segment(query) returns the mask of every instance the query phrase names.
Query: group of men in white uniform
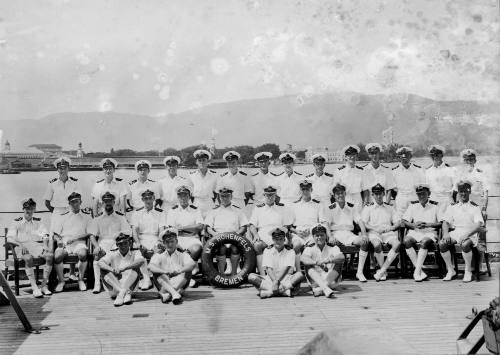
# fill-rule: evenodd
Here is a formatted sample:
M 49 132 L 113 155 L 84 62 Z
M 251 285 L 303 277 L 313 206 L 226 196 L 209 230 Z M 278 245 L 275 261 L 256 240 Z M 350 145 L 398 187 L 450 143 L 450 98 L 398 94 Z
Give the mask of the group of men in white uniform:
M 295 155 L 289 152 L 278 156 L 284 168 L 279 174 L 269 171 L 272 153 L 262 151 L 254 156 L 260 170 L 251 176 L 238 169 L 240 154 L 234 151 L 226 152 L 223 157 L 227 162 L 228 170 L 221 174 L 207 168 L 211 153 L 203 149 L 194 152 L 198 169 L 183 178 L 176 173 L 181 158 L 171 155 L 163 160 L 169 174 L 158 182 L 149 179 L 151 163 L 143 159 L 134 164 L 139 177 L 128 184 L 113 175 L 118 163 L 109 157 L 101 161 L 105 178 L 96 182 L 92 189 L 92 210 L 81 210 L 81 191 L 77 179 L 68 175 L 70 163 L 69 158 L 59 158 L 54 162 L 60 176 L 49 182 L 44 198 L 46 207 L 53 212 L 50 231 L 33 215 L 36 203 L 31 199 L 23 201 L 24 216 L 17 219 L 9 230 L 8 236 L 26 261 L 28 277 L 32 283 L 34 297 L 48 295 L 47 279 L 54 262 L 59 281 L 54 291 L 61 292 L 65 287 L 63 261 L 68 254 L 78 255 L 78 283 L 81 290 L 87 289 L 82 279 L 87 266 L 88 250 L 87 237 L 93 247 L 94 258 L 95 294 L 101 291 L 101 278 L 118 305 L 131 302 L 130 292 L 143 275 L 139 285 L 143 290 L 151 287 L 151 274 L 159 282 L 162 301 L 179 303 L 183 289 L 188 285 L 202 251 L 201 235 L 207 237 L 223 232 L 231 232 L 251 237 L 257 256 L 257 274 L 249 275 L 249 281 L 257 287 L 262 298 L 278 294 L 291 295 L 302 280 L 300 269 L 302 263 L 306 269 L 306 275 L 315 295 L 333 296 L 332 290 L 340 281 L 344 257 L 338 246 L 355 245 L 360 247 L 356 277 L 362 282 L 367 282 L 363 269 L 371 243 L 380 268 L 373 277 L 378 281 L 386 279 L 388 268 L 397 256 L 401 243 L 396 232 L 401 226 L 410 229 L 402 242 L 410 259 L 415 266 L 414 279 L 419 282 L 427 277 L 421 269 L 431 243 L 437 243 L 437 229 L 442 226 L 442 237 L 439 246 L 447 267 L 446 280 L 452 280 L 455 272 L 451 261 L 450 246 L 458 242 L 462 247 L 465 266 L 464 282 L 471 281 L 471 248 L 477 244 L 477 235 L 483 225 L 482 212 L 486 212 L 488 187 L 482 171 L 475 167 L 476 153 L 470 149 L 463 150 L 464 166 L 452 168 L 443 163 L 444 148 L 436 144 L 428 148 L 434 165 L 425 169 L 411 162 L 412 148 L 402 147 L 396 151 L 401 163 L 391 169 L 379 162 L 383 147 L 376 142 L 366 146 L 371 162 L 363 167 L 355 165 L 360 148 L 350 144 L 343 149 L 347 162 L 332 174 L 324 171 L 327 158 L 321 154 L 312 155 L 314 173 L 305 176 L 294 170 Z M 219 273 L 237 273 L 240 256 L 237 246 L 229 244 L 218 249 L 216 256 Z M 33 277 L 32 258 L 41 256 L 46 258 L 42 286 L 39 290 Z M 385 261 L 381 244 L 388 244 L 391 248 Z M 417 256 L 415 249 L 416 243 L 421 245 Z M 138 251 L 131 250 L 132 239 Z M 456 193 L 459 201 L 453 202 Z

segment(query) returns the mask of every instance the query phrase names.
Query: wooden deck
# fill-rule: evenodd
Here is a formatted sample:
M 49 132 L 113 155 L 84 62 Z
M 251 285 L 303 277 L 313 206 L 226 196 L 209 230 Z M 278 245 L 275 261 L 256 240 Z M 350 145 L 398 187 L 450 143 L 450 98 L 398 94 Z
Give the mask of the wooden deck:
M 90 292 L 70 291 L 36 300 L 23 291 L 19 299 L 33 325 L 51 327 L 41 334 L 28 334 L 24 332 L 11 306 L 0 306 L 0 354 L 51 354 L 58 353 L 99 354 L 158 353 L 183 354 L 294 354 L 321 331 L 362 328 L 368 333 L 373 329 L 381 329 L 401 340 L 409 353 L 428 354 L 456 354 L 455 340 L 469 321 L 466 317 L 473 307 L 485 309 L 490 300 L 499 294 L 499 263 L 492 266 L 494 277 L 483 276 L 483 281 L 465 284 L 458 280 L 447 283 L 435 278 L 419 284 L 407 279 L 392 279 L 379 283 L 371 280 L 365 284 L 347 279 L 334 299 L 315 298 L 307 291 L 305 283 L 300 295 L 293 298 L 276 298 L 261 300 L 256 296 L 256 290 L 249 286 L 228 290 L 216 289 L 206 286 L 188 290 L 184 303 L 178 306 L 161 304 L 154 291 L 138 292 L 133 305 L 115 308 L 105 292 L 95 296 Z M 354 343 L 363 339 L 352 339 Z

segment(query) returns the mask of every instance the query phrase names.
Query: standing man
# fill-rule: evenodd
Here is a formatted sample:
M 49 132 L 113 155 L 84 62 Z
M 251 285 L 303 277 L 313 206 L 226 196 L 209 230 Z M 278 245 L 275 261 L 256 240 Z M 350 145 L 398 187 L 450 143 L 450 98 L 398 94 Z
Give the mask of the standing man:
M 356 145 L 350 145 L 343 147 L 343 153 L 345 157 L 347 164 L 340 167 L 335 175 L 335 184 L 338 183 L 346 187 L 346 201 L 352 203 L 357 210 L 361 211 L 368 194 L 367 188 L 368 190 L 365 174 L 363 168 L 356 165 L 357 157 L 361 149 Z
M 280 203 L 282 203 L 286 206 L 289 206 L 300 198 L 301 194 L 299 183 L 303 178 L 301 173 L 294 171 L 294 161 L 296 160 L 296 156 L 292 153 L 285 152 L 287 153 L 282 153 L 279 157 L 279 159 L 282 163 L 284 167 L 284 171 L 276 176 L 276 182 L 278 189 L 278 194 L 280 198 Z
M 206 150 L 201 149 L 196 151 L 192 154 L 195 157 L 198 168 L 197 170 L 190 172 L 189 179 L 191 181 L 192 191 L 193 205 L 199 209 L 203 218 L 206 217 L 207 213 L 215 206 L 215 202 L 217 199 L 216 189 L 217 181 L 217 175 L 216 171 L 208 169 L 208 162 L 211 158 L 211 153 Z
M 464 164 L 456 169 L 456 178 L 453 191 L 458 192 L 457 186 L 457 182 L 463 180 L 468 180 L 472 182 L 471 193 L 469 199 L 479 205 L 483 214 L 486 214 L 488 203 L 488 197 L 489 183 L 485 175 L 484 171 L 475 166 L 477 161 L 476 158 L 477 154 L 475 150 L 471 149 L 465 149 L 460 153 Z
M 93 262 L 95 282 L 94 286 L 93 293 L 99 293 L 101 290 L 101 273 L 99 259 L 111 251 L 115 245 L 115 239 L 118 234 L 126 234 L 127 236 L 131 235 L 131 229 L 124 215 L 120 212 L 114 210 L 114 208 L 116 197 L 112 192 L 106 191 L 101 197 L 102 202 L 104 205 L 104 212 L 93 220 L 88 230 L 90 236 L 90 240 L 94 249 L 94 262 Z
M 156 199 L 155 204 L 161 205 L 161 198 L 160 185 L 155 181 L 148 178 L 152 164 L 147 160 L 140 160 L 135 163 L 135 168 L 138 174 L 138 179 L 132 180 L 129 184 L 129 188 L 130 190 L 127 198 L 129 206 L 135 210 L 143 206 L 142 198 L 141 193 L 147 189 L 148 189 L 154 192 Z
M 346 202 L 345 193 L 346 189 L 344 185 L 337 184 L 332 190 L 335 202 L 328 207 L 320 210 L 320 223 L 328 225 L 331 236 L 330 243 L 346 245 L 357 245 L 360 249 L 356 277 L 360 282 L 366 282 L 367 280 L 363 272 L 364 266 L 368 255 L 369 241 L 364 225 L 361 220 L 360 216 L 352 203 Z M 353 233 L 355 222 L 360 226 L 360 236 Z
M 113 241 L 119 249 L 108 252 L 103 258 L 99 260 L 98 265 L 99 269 L 103 271 L 104 276 L 102 281 L 109 291 L 111 298 L 115 298 L 114 305 L 116 307 L 126 304 L 132 304 L 132 292 L 136 287 L 139 280 L 139 269 L 145 261 L 140 252 L 131 250 L 132 242 L 130 236 L 120 232 Z
M 104 192 L 109 191 L 113 192 L 117 197 L 114 208 L 117 211 L 125 213 L 126 207 L 126 199 L 129 192 L 128 185 L 120 178 L 114 176 L 115 170 L 118 165 L 117 161 L 111 158 L 105 158 L 101 160 L 100 165 L 103 170 L 104 178 L 99 180 L 93 185 L 91 194 L 92 200 L 92 207 L 94 216 L 96 216 L 102 212 L 103 206 L 101 202 L 101 197 Z
M 328 207 L 331 203 L 332 197 L 331 193 L 334 185 L 333 182 L 333 175 L 327 172 L 324 172 L 325 164 L 327 160 L 327 156 L 321 153 L 317 153 L 312 156 L 312 160 L 315 171 L 314 173 L 306 176 L 306 179 L 312 182 L 312 198 L 320 202 L 322 207 Z
M 245 235 L 247 229 L 248 221 L 241 208 L 235 205 L 232 205 L 232 194 L 233 192 L 230 187 L 222 186 L 218 191 L 221 202 L 219 206 L 214 207 L 214 209 L 210 211 L 205 219 L 205 224 L 207 227 L 207 233 L 212 237 L 219 233 L 224 233 L 226 232 L 235 233 L 241 236 Z M 240 257 L 239 249 L 234 244 L 227 244 L 225 245 L 221 245 L 217 255 L 218 269 L 220 273 L 224 273 L 226 268 L 226 256 L 227 248 L 230 248 L 231 275 L 236 275 Z
M 398 255 L 400 244 L 397 231 L 400 225 L 400 222 L 393 207 L 383 201 L 385 194 L 385 190 L 382 185 L 378 184 L 371 189 L 375 202 L 368 205 L 362 210 L 362 220 L 368 233 L 368 237 L 374 248 L 376 258 L 380 268 L 374 275 L 375 281 L 385 281 L 387 276 L 387 270 Z M 382 249 L 382 244 L 387 244 L 391 246 L 390 250 L 385 261 Z
M 280 295 L 291 297 L 291 288 L 298 286 L 303 279 L 303 274 L 299 271 L 294 272 L 295 254 L 293 250 L 289 246 L 285 245 L 287 229 L 283 228 L 276 228 L 271 231 L 272 245 L 264 250 L 262 265 L 265 271 L 259 275 L 254 273 L 249 274 L 248 281 L 258 289 L 260 298 L 267 298 Z
M 302 262 L 306 268 L 306 272 L 310 280 L 309 283 L 315 297 L 319 296 L 323 294 L 328 298 L 333 297 L 333 291 L 340 283 L 342 279 L 342 269 L 345 258 L 339 247 L 332 244 L 327 243 L 327 229 L 323 224 L 318 224 L 312 228 L 312 234 L 316 242 L 306 247 L 301 257 Z
M 260 152 L 254 155 L 254 159 L 255 159 L 259 168 L 259 171 L 253 174 L 252 177 L 253 197 L 255 205 L 265 203 L 264 192 L 264 188 L 270 186 L 276 186 L 276 174 L 269 171 L 270 160 L 272 157 L 272 153 L 268 152 Z
M 449 206 L 443 219 L 443 233 L 442 238 L 439 244 L 441 253 L 447 268 L 447 274 L 443 280 L 448 281 L 452 279 L 456 274 L 452 264 L 450 249 L 455 244 L 459 244 L 462 249 L 462 254 L 465 264 L 465 269 L 463 282 L 470 282 L 472 279 L 472 247 L 477 246 L 478 240 L 478 233 L 483 230 L 484 221 L 479 206 L 475 203 L 469 200 L 469 197 L 471 192 L 472 182 L 467 180 L 457 181 L 458 197 L 458 202 Z M 455 230 L 450 230 L 452 226 Z
M 36 203 L 31 197 L 22 201 L 22 206 L 24 214 L 23 216 L 15 219 L 8 231 L 6 238 L 8 242 L 14 244 L 16 255 L 25 261 L 25 268 L 26 274 L 31 284 L 34 298 L 39 298 L 45 295 L 52 295 L 48 289 L 47 285 L 53 262 L 52 244 L 49 240 L 49 234 L 46 228 L 41 222 L 40 218 L 34 217 L 33 215 L 36 209 Z M 43 273 L 43 279 L 41 289 L 37 285 L 34 273 L 33 264 L 33 258 L 44 257 L 46 262 Z
M 71 161 L 68 157 L 60 157 L 53 162 L 58 172 L 59 176 L 49 181 L 44 195 L 45 205 L 48 210 L 52 212 L 50 232 L 62 217 L 60 216 L 69 210 L 68 203 L 68 196 L 73 192 L 77 192 L 82 193 L 77 178 L 68 176 L 70 167 Z
M 380 163 L 380 156 L 383 149 L 381 144 L 377 143 L 368 143 L 365 148 L 370 158 L 370 163 L 364 167 L 364 169 L 366 176 L 367 186 L 373 186 L 377 184 L 382 185 L 385 189 L 386 193 L 385 200 L 389 204 L 391 199 L 391 194 L 395 186 L 394 177 L 393 179 L 392 171 L 389 167 L 384 165 Z M 372 202 L 372 196 L 368 192 L 366 202 Z
M 217 190 L 224 186 L 232 190 L 232 204 L 243 210 L 245 208 L 246 204 L 251 197 L 253 189 L 251 185 L 251 181 L 245 172 L 238 169 L 240 154 L 235 151 L 228 151 L 223 155 L 223 159 L 227 162 L 228 171 L 221 174 L 218 181 Z
M 426 181 L 430 188 L 431 193 L 435 201 L 438 202 L 438 206 L 441 214 L 445 213 L 447 208 L 453 200 L 452 195 L 455 179 L 455 169 L 452 168 L 447 164 L 443 162 L 443 156 L 445 152 L 445 148 L 439 145 L 431 145 L 428 150 L 433 163 L 433 164 L 425 170 Z
M 425 280 L 428 276 L 421 270 L 429 249 L 433 244 L 437 242 L 437 230 L 441 225 L 440 221 L 441 217 L 437 208 L 438 203 L 429 199 L 430 191 L 428 184 L 421 184 L 415 188 L 418 200 L 411 202 L 408 208 L 402 217 L 402 225 L 409 229 L 403 241 L 408 256 L 415 267 L 413 278 L 418 282 Z M 420 248 L 417 256 L 415 249 L 416 243 L 420 243 Z
M 154 207 L 155 199 L 155 193 L 148 189 L 141 193 L 143 205 L 142 207 L 133 212 L 131 219 L 132 234 L 134 242 L 139 248 L 146 261 L 140 268 L 143 278 L 139 284 L 140 290 L 146 290 L 152 287 L 152 285 L 147 267 L 147 260 L 151 259 L 155 250 L 160 242 L 159 235 L 166 227 L 166 221 L 165 214 L 162 209 Z
M 57 244 L 54 257 L 55 267 L 59 281 L 55 291 L 62 292 L 65 286 L 64 273 L 64 266 L 63 262 L 65 257 L 69 255 L 77 255 L 79 260 L 78 267 L 79 274 L 78 277 L 78 286 L 81 291 L 86 291 L 87 287 L 83 279 L 87 268 L 88 251 L 87 240 L 90 234 L 92 219 L 89 213 L 81 210 L 81 195 L 74 191 L 68 198 L 70 209 L 71 210 L 63 214 L 63 218 L 58 222 L 54 228 L 53 235 L 54 240 Z
M 284 227 L 287 231 L 293 223 L 293 215 L 282 203 L 276 203 L 276 188 L 272 186 L 267 186 L 264 190 L 265 203 L 256 205 L 251 217 L 249 229 L 253 237 L 254 246 L 255 252 L 256 250 L 257 267 L 261 275 L 264 275 L 263 263 L 263 253 L 265 249 L 273 243 L 271 233 L 274 229 Z
M 178 167 L 181 161 L 181 159 L 177 156 L 166 156 L 163 161 L 167 171 L 167 175 L 161 179 L 159 181 L 161 193 L 162 209 L 167 212 L 175 205 L 177 204 L 177 199 L 176 188 L 181 185 L 187 185 L 191 183 L 187 178 L 177 175 Z
M 397 213 L 402 216 L 410 203 L 414 198 L 415 188 L 420 184 L 425 183 L 425 174 L 421 167 L 411 162 L 412 154 L 412 148 L 404 146 L 397 149 L 396 153 L 401 163 L 394 167 L 392 171 L 395 182 L 395 189 L 397 193 L 395 200 L 395 205 Z

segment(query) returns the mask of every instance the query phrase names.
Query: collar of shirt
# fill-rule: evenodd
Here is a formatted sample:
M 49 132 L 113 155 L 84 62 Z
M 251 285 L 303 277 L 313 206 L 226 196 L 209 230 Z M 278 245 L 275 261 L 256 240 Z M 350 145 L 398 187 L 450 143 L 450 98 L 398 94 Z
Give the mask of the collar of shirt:
M 384 208 L 387 206 L 383 203 L 379 205 L 378 203 L 374 202 L 374 203 L 373 207 L 376 208 Z
M 272 249 L 272 253 L 275 255 L 280 255 L 286 253 L 287 249 L 285 247 L 280 251 L 277 250 L 275 246 L 273 246 Z

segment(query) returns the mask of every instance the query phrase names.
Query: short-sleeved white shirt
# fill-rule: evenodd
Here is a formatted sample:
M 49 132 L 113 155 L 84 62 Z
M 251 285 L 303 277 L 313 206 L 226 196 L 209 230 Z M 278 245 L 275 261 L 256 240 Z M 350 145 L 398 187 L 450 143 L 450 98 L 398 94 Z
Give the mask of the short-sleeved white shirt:
M 427 223 L 437 223 L 441 220 L 440 211 L 438 207 L 438 203 L 434 201 L 429 200 L 424 206 L 418 201 L 412 201 L 403 215 L 402 219 L 407 221 L 411 223 L 419 221 Z M 431 232 L 436 233 L 436 230 L 433 228 L 427 228 L 423 229 L 419 229 L 418 231 L 425 232 Z
M 62 216 L 56 223 L 53 230 L 56 233 L 63 236 L 63 240 L 66 244 L 69 240 L 73 240 L 75 236 L 76 237 L 81 237 L 82 235 L 89 234 L 92 229 L 92 220 L 91 215 L 80 210 L 77 214 L 71 211 L 66 212 Z
M 75 192 L 82 193 L 78 179 L 70 176 L 65 183 L 58 178 L 54 178 L 48 183 L 43 199 L 50 201 L 52 207 L 57 208 L 68 208 L 68 197 L 71 193 Z
M 122 233 L 130 235 L 131 233 L 131 229 L 123 214 L 114 211 L 109 215 L 105 212 L 99 216 L 93 219 L 89 227 L 89 233 L 99 237 L 99 241 L 105 239 L 114 241 L 116 237 L 119 233 Z
M 298 172 L 294 171 L 290 176 L 285 172 L 283 172 L 276 177 L 276 182 L 278 189 L 277 193 L 280 197 L 280 202 L 288 204 L 292 203 L 297 200 L 301 197 L 301 192 L 299 182 L 304 180 L 304 176 Z
M 342 209 L 338 203 L 332 204 L 326 208 L 321 209 L 320 218 L 320 223 L 327 223 L 331 227 L 335 225 L 340 226 L 351 226 L 350 230 L 352 231 L 354 228 L 354 222 L 358 222 L 360 217 L 357 210 L 353 204 L 346 202 Z
M 333 174 L 325 172 L 320 176 L 315 173 L 310 174 L 306 176 L 307 180 L 312 182 L 312 190 L 311 197 L 316 200 L 320 201 L 320 203 L 325 204 L 329 204 L 332 193 L 332 191 L 334 184 L 334 178 Z
M 393 207 L 385 203 L 385 202 L 380 205 L 374 202 L 369 205 L 364 207 L 361 216 L 362 221 L 374 227 L 385 228 L 391 227 L 393 224 L 397 223 L 397 216 L 395 211 Z
M 144 183 L 136 179 L 129 183 L 129 188 L 128 199 L 130 200 L 130 204 L 136 209 L 141 208 L 144 204 L 142 200 L 142 192 L 148 189 L 154 193 L 155 199 L 159 199 L 161 195 L 160 186 L 155 180 L 147 179 Z
M 255 203 L 261 203 L 265 201 L 264 194 L 264 188 L 271 186 L 277 188 L 276 174 L 269 171 L 265 174 L 260 171 L 253 174 L 251 178 L 252 182 L 252 188 L 253 188 L 252 192 L 255 193 L 254 198 Z
M 450 167 L 443 163 L 439 167 L 431 166 L 425 170 L 426 182 L 429 185 L 431 193 L 434 197 L 432 198 L 437 198 L 438 196 L 447 195 L 451 194 L 454 185 L 455 173 L 455 169 Z
M 115 203 L 115 210 L 120 206 L 120 200 L 123 196 L 127 196 L 129 193 L 129 188 L 127 183 L 121 179 L 114 177 L 109 184 L 105 179 L 100 179 L 93 185 L 91 195 L 92 198 L 101 202 L 101 197 L 104 193 L 109 191 L 117 196 Z
M 356 166 L 352 168 L 348 165 L 344 165 L 339 167 L 337 171 L 334 175 L 334 184 L 338 183 L 346 187 L 346 194 L 351 194 L 360 193 L 363 191 L 372 188 L 367 184 L 366 176 L 362 167 Z
M 167 226 L 165 213 L 161 209 L 153 208 L 149 211 L 144 207 L 143 207 L 133 212 L 130 222 L 133 228 L 138 227 L 140 236 L 142 235 L 153 236 L 158 237 L 161 230 L 162 230 Z
M 420 184 L 425 182 L 425 176 L 424 172 L 420 166 L 411 163 L 407 169 L 401 164 L 397 165 L 396 167 L 392 168 L 392 173 L 394 178 L 395 184 L 398 194 L 405 195 L 410 195 L 414 196 L 415 192 L 415 188 Z
M 193 191 L 192 196 L 196 199 L 203 199 L 205 200 L 212 199 L 216 191 L 218 174 L 213 170 L 207 170 L 207 171 L 204 177 L 198 169 L 194 171 L 190 172 L 188 179 L 190 180 L 193 187 Z
M 287 226 L 293 224 L 293 216 L 290 210 L 281 204 L 279 205 L 274 204 L 271 206 L 264 204 L 262 205 L 257 205 L 253 211 L 250 220 L 250 224 L 254 225 L 258 230 L 259 238 L 268 245 L 272 245 L 272 238 L 270 233 L 274 228 Z
M 17 243 L 40 242 L 43 240 L 43 237 L 48 235 L 48 231 L 44 224 L 42 223 L 40 218 L 34 217 L 28 222 L 24 217 L 20 217 L 15 219 L 8 230 L 7 237 L 8 240 L 11 240 Z
M 253 192 L 252 184 L 251 180 L 245 172 L 239 170 L 234 174 L 230 173 L 232 172 L 227 171 L 221 174 L 217 181 L 217 191 L 223 186 L 231 188 L 232 192 L 232 198 L 241 200 L 245 199 L 245 192 Z
M 167 250 L 160 254 L 155 253 L 151 258 L 150 263 L 157 266 L 162 269 L 168 271 L 166 272 L 171 272 L 176 271 L 182 269 L 186 265 L 193 262 L 192 261 L 188 253 L 177 249 L 170 255 Z
M 210 227 L 214 229 L 217 233 L 232 232 L 237 232 L 242 226 L 246 226 L 249 222 L 245 215 L 239 207 L 234 206 L 230 205 L 226 207 L 220 205 L 209 211 L 205 219 L 205 224 Z
M 307 202 L 301 199 L 300 201 L 297 201 L 290 205 L 290 208 L 293 213 L 293 223 L 297 228 L 299 230 L 307 230 L 319 223 L 319 217 L 320 205 L 317 200 L 311 200 Z
M 485 191 L 490 190 L 490 184 L 483 170 L 474 167 L 471 171 L 468 165 L 463 165 L 456 168 L 456 173 L 454 183 L 454 190 L 457 191 L 457 182 L 463 180 L 467 180 L 472 181 L 471 194 L 477 196 L 483 196 Z
M 118 249 L 113 251 L 107 252 L 105 256 L 101 260 L 108 265 L 114 269 L 119 269 L 127 266 L 135 262 L 141 260 L 145 260 L 139 250 L 134 250 L 136 251 L 129 250 L 127 254 L 123 255 L 121 253 Z
M 311 259 L 315 262 L 323 261 L 323 260 L 334 257 L 339 253 L 338 248 L 339 247 L 332 246 L 325 244 L 322 251 L 315 243 L 314 245 L 308 246 L 304 249 L 303 254 L 305 256 Z
M 469 201 L 465 203 L 460 202 L 450 205 L 447 209 L 444 218 L 445 221 L 449 223 L 457 229 L 466 229 L 472 227 L 474 224 L 479 223 L 483 224 L 484 221 L 480 209 L 477 205 L 472 203 Z
M 191 225 L 196 224 L 203 224 L 203 218 L 199 209 L 192 205 L 188 205 L 185 209 L 179 205 L 176 205 L 168 211 L 166 222 L 167 226 L 174 227 L 178 229 L 182 229 L 182 227 Z M 184 233 L 183 236 L 187 236 L 189 235 Z
M 164 203 L 161 208 L 168 208 L 178 203 L 176 188 L 180 186 L 185 185 L 192 187 L 192 182 L 188 179 L 184 177 L 177 175 L 173 178 L 168 175 L 159 180 L 159 183 L 161 192 L 161 196 L 160 196 Z
M 364 167 L 366 182 L 366 186 L 370 189 L 374 186 L 378 184 L 382 185 L 386 191 L 395 188 L 395 182 L 393 177 L 392 170 L 388 167 L 380 164 L 378 168 L 374 168 L 374 166 L 370 163 Z
M 294 268 L 295 262 L 295 253 L 293 249 L 284 248 L 279 252 L 273 245 L 273 247 L 265 249 L 263 253 L 262 265 L 264 268 L 268 267 L 273 269 L 276 273 L 288 267 Z

